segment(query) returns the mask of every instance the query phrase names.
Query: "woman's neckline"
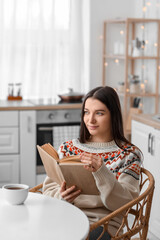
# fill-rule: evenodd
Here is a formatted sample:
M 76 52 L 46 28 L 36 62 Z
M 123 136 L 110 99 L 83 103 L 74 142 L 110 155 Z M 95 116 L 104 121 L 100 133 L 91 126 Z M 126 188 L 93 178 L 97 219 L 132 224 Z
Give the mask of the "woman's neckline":
M 109 142 L 92 142 L 80 143 L 79 139 L 73 139 L 72 141 L 74 146 L 75 146 L 80 149 L 84 151 L 87 151 L 93 153 L 102 153 L 107 151 L 107 149 L 111 151 L 113 151 L 117 149 L 118 147 L 115 142 L 114 140 L 113 140 Z
M 87 142 L 84 144 L 92 146 L 97 146 L 102 147 L 111 146 L 115 145 L 115 141 L 113 139 L 112 141 L 104 142 Z

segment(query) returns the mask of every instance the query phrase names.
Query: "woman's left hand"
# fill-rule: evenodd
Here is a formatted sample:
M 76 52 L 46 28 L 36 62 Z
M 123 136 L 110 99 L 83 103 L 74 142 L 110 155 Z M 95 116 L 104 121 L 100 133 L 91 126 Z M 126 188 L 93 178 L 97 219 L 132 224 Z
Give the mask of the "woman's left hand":
M 102 158 L 100 156 L 96 156 L 96 155 L 89 153 L 84 153 L 86 152 L 82 153 L 80 158 L 81 162 L 85 164 L 84 167 L 86 169 L 90 171 L 95 172 L 102 166 Z

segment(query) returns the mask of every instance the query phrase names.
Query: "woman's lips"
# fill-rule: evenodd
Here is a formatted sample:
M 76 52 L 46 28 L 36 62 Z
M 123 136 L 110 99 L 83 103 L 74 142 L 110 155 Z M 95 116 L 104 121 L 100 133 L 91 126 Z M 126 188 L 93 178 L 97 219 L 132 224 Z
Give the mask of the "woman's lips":
M 98 128 L 98 126 L 89 126 L 87 127 L 91 130 L 94 130 Z

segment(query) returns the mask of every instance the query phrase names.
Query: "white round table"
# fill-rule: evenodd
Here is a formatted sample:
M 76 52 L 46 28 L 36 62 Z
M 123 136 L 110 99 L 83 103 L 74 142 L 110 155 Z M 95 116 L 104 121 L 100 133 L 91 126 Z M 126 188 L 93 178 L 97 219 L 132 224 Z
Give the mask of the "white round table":
M 21 205 L 11 205 L 6 202 L 3 198 L 3 193 L 1 188 L 0 190 L 0 239 L 5 240 L 56 240 L 79 240 L 86 239 L 89 232 L 89 223 L 88 219 L 84 213 L 79 209 L 73 205 L 61 200 L 45 196 L 41 194 L 35 193 L 29 193 L 26 201 Z

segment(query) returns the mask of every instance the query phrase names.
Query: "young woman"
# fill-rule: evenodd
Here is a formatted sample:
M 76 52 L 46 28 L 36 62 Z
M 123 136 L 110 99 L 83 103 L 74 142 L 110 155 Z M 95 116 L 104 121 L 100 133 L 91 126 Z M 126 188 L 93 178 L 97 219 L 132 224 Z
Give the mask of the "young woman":
M 60 158 L 66 156 L 79 154 L 82 162 L 88 164 L 83 166 L 93 174 L 100 195 L 85 195 L 81 194 L 81 191 L 74 186 L 67 188 L 65 182 L 60 186 L 47 177 L 44 182 L 43 186 L 44 194 L 68 201 L 81 209 L 88 217 L 91 223 L 100 219 L 138 196 L 139 192 L 139 184 L 140 168 L 142 160 L 142 155 L 139 149 L 128 141 L 124 136 L 121 110 L 118 96 L 116 92 L 113 88 L 107 86 L 105 87 L 98 87 L 92 90 L 85 96 L 82 107 L 80 135 L 79 139 L 74 139 L 63 143 L 60 147 L 58 151 Z M 117 218 L 110 223 L 109 233 L 114 233 L 122 220 Z M 98 235 L 101 231 L 101 227 L 90 234 L 90 239 L 97 239 Z M 107 232 L 103 239 L 110 239 L 109 235 Z

